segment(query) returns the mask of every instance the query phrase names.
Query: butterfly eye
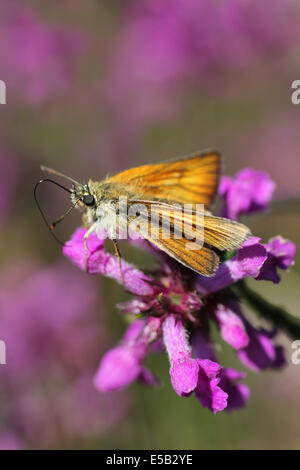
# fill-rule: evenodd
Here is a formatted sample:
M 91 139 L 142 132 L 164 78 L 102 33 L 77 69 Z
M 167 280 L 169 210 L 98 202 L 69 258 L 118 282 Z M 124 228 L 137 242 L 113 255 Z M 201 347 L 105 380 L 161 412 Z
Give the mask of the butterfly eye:
M 89 194 L 90 195 L 85 195 L 83 198 L 83 203 L 87 206 L 94 206 L 95 202 L 95 200 L 94 196 Z

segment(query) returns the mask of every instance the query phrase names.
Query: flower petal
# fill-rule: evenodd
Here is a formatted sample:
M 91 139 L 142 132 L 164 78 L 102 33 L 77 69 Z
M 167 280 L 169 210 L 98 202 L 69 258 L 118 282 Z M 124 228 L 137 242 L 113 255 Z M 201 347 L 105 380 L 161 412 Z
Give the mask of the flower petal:
M 218 325 L 220 329 L 221 337 L 234 348 L 238 350 L 247 346 L 249 342 L 249 337 L 247 333 L 243 322 L 240 316 L 228 306 L 225 306 L 219 303 L 215 311 L 215 316 L 217 320 Z
M 152 386 L 158 386 L 160 385 L 160 381 L 159 380 L 150 370 L 145 367 L 142 367 L 138 377 L 138 381 L 143 384 L 145 385 Z
M 125 387 L 135 380 L 136 380 L 141 372 L 141 367 L 139 357 L 135 358 L 134 349 L 126 346 L 119 346 L 113 349 L 112 349 L 105 354 L 102 359 L 98 370 L 94 379 L 94 383 L 97 389 L 104 392 L 115 390 Z
M 122 281 L 118 258 L 104 250 L 104 240 L 97 237 L 96 234 L 91 234 L 87 241 L 88 249 L 88 272 L 91 274 L 101 274 L 113 278 L 121 283 Z M 125 287 L 133 293 L 140 295 L 149 295 L 154 294 L 154 288 L 151 284 L 151 279 L 141 271 L 133 267 L 127 262 L 122 260 L 122 270 L 124 278 Z M 70 241 L 65 244 L 63 248 L 63 254 L 69 258 L 73 264 L 77 265 L 81 270 L 85 271 L 85 259 L 84 236 L 86 232 L 84 228 L 79 228 L 74 233 Z
M 196 398 L 201 402 L 202 406 L 207 408 L 211 410 L 214 414 L 218 411 L 221 411 L 226 408 L 228 395 L 220 388 L 219 384 L 220 380 L 219 376 L 222 369 L 218 364 L 212 361 L 205 359 L 197 359 L 199 367 L 199 371 L 197 387 L 195 391 Z
M 183 358 L 185 359 L 175 361 L 171 364 L 170 373 L 172 385 L 174 389 L 179 396 L 187 396 L 195 390 L 198 381 L 198 377 L 199 367 L 196 360 L 191 358 Z
M 187 337 L 187 333 L 180 318 L 176 317 L 175 315 L 169 314 L 164 321 L 162 326 L 164 343 L 171 363 L 177 361 L 181 361 L 186 358 L 191 358 L 191 349 Z
M 258 372 L 267 368 L 281 368 L 285 363 L 283 352 L 283 348 L 280 346 L 274 346 L 272 339 L 276 332 L 263 329 L 258 330 L 253 327 L 247 322 L 247 332 L 250 339 L 248 346 L 237 353 L 239 359 L 248 367 L 253 370 Z
M 240 380 L 245 378 L 246 374 L 233 369 L 227 368 L 222 370 L 219 386 L 228 394 L 227 406 L 226 411 L 231 411 L 235 409 L 241 408 L 245 406 L 248 400 L 250 395 L 250 390 L 245 384 L 237 382 Z
M 170 373 L 172 385 L 177 394 L 181 396 L 187 396 L 194 390 L 197 384 L 199 367 L 197 361 L 191 357 L 191 349 L 187 338 L 187 334 L 181 320 L 174 315 L 168 315 L 164 321 L 162 327 L 164 343 L 167 350 L 171 365 L 170 369 Z
M 144 319 L 139 319 L 130 324 L 125 333 L 122 344 L 108 351 L 103 357 L 94 379 L 94 383 L 97 389 L 104 392 L 119 389 L 128 385 L 139 377 L 146 377 L 145 370 L 142 365 L 142 362 L 148 352 L 148 342 L 143 340 L 142 333 L 146 323 Z
M 280 236 L 278 236 L 269 240 L 268 244 L 265 246 L 267 251 L 268 257 L 261 269 L 256 279 L 259 280 L 268 280 L 276 284 L 280 282 L 280 278 L 278 274 L 277 269 L 287 270 L 294 263 L 294 259 L 296 254 L 296 247 L 294 243 Z
M 256 278 L 259 274 L 260 270 L 264 264 L 268 257 L 266 248 L 259 241 L 259 237 L 250 237 L 231 259 L 221 264 L 213 277 L 209 277 L 198 276 L 196 283 L 197 289 L 200 292 L 207 294 L 221 290 L 236 282 L 249 276 Z
M 224 198 L 224 206 L 222 212 L 222 216 L 227 217 L 236 221 L 242 214 L 259 211 L 266 208 L 273 195 L 275 188 L 275 184 L 265 172 L 257 171 L 250 168 L 245 168 L 236 174 L 235 178 L 231 179 L 227 177 L 221 178 L 221 182 L 219 190 L 219 194 Z

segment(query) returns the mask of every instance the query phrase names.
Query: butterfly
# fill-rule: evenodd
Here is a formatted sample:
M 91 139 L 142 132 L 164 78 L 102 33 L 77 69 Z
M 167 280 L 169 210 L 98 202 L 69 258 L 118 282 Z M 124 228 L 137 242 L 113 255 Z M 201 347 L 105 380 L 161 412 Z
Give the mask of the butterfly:
M 83 213 L 83 222 L 87 230 L 84 239 L 87 266 L 87 239 L 94 232 L 99 231 L 99 226 L 105 226 L 114 244 L 121 268 L 121 258 L 117 240 L 118 236 L 129 228 L 185 266 L 204 276 L 212 276 L 217 270 L 220 260 L 215 250 L 233 250 L 239 248 L 250 235 L 250 229 L 241 223 L 213 215 L 209 209 L 217 192 L 220 174 L 220 153 L 215 150 L 207 150 L 178 159 L 162 163 L 145 165 L 126 170 L 101 181 L 89 180 L 87 184 L 82 184 L 54 170 L 45 167 L 41 169 L 69 179 L 74 185 L 69 190 L 53 180 L 42 180 L 38 182 L 50 181 L 69 191 L 73 207 L 78 207 Z M 126 210 L 122 210 L 119 198 L 126 199 Z M 49 227 L 53 229 L 64 217 L 64 215 Z M 118 218 L 118 229 L 114 224 Z M 150 225 L 155 219 L 155 224 Z

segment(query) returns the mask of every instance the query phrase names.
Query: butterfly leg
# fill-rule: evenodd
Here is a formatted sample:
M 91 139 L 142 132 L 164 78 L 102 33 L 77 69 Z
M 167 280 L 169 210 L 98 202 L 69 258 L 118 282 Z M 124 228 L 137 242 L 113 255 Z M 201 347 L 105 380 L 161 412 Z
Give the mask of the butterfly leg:
M 120 272 L 121 278 L 122 283 L 125 288 L 124 274 L 123 276 L 123 273 L 121 263 L 121 255 L 117 241 L 114 239 L 112 239 L 113 245 L 114 245 L 115 253 L 118 258 Z
M 88 250 L 87 241 L 89 237 L 95 230 L 97 226 L 97 223 L 95 223 L 87 230 L 84 236 L 84 240 L 85 256 L 85 270 L 88 274 Z

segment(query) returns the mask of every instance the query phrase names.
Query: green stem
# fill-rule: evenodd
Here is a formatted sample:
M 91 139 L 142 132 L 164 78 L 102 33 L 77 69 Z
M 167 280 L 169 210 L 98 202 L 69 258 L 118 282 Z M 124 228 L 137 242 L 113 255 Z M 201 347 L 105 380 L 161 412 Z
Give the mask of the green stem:
M 245 281 L 241 281 L 234 285 L 240 295 L 259 315 L 271 321 L 274 326 L 279 328 L 285 331 L 289 336 L 293 338 L 300 339 L 300 320 L 293 316 L 288 313 L 284 308 L 276 306 L 272 304 L 266 300 L 261 296 L 248 287 Z

